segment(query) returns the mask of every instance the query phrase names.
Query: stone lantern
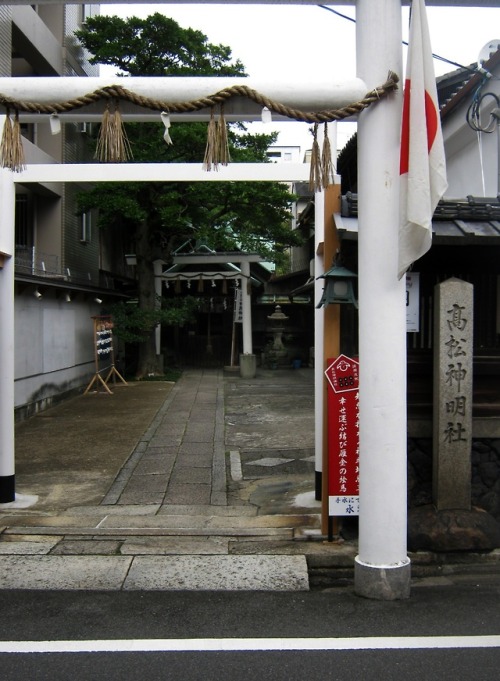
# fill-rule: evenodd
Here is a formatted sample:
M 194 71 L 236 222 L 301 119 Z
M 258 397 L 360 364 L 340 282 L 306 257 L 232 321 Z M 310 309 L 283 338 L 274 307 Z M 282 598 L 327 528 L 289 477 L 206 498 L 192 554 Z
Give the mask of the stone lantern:
M 264 352 L 264 360 L 267 365 L 274 369 L 288 364 L 288 352 L 283 343 L 283 335 L 285 328 L 285 323 L 289 318 L 282 311 L 280 306 L 276 304 L 275 311 L 267 317 L 269 321 L 268 331 L 272 333 L 273 339 L 269 343 Z
M 274 313 L 267 317 L 273 325 L 268 328 L 273 334 L 272 350 L 283 350 L 285 349 L 283 344 L 282 335 L 284 331 L 284 322 L 289 319 L 281 310 L 280 305 L 276 305 Z

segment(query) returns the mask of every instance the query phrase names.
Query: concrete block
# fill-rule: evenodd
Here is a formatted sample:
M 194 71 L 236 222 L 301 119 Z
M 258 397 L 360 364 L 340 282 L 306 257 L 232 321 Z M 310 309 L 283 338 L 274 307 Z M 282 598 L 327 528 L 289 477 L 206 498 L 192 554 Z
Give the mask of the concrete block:
M 169 515 L 181 515 L 216 516 L 238 517 L 245 516 L 257 516 L 257 509 L 253 506 L 234 505 L 230 506 L 196 505 L 177 505 L 171 504 L 167 506 L 161 506 L 158 511 L 158 515 L 166 514 Z
M 155 456 L 144 456 L 138 464 L 133 473 L 134 476 L 139 475 L 170 475 L 175 460 L 175 456 L 169 456 L 157 455 Z
M 360 561 L 357 556 L 354 564 L 355 586 L 355 592 L 360 596 L 376 600 L 402 600 L 410 597 L 411 570 L 410 561 L 394 566 L 377 566 L 369 565 Z
M 126 540 L 119 551 L 123 555 L 226 555 L 229 553 L 228 549 L 229 539 L 226 537 L 194 537 L 190 536 L 170 537 L 161 536 L 159 537 L 136 537 Z
M 72 538 L 71 540 L 61 540 L 51 553 L 51 555 L 86 555 L 90 556 L 105 555 L 116 555 L 120 546 L 120 542 L 116 540 L 92 540 L 87 538 L 81 539 Z
M 28 540 L 19 540 L 4 538 L 0 543 L 0 555 L 46 555 L 55 547 L 60 539 L 60 537 L 39 537 L 34 540 L 35 538 L 30 536 Z
M 131 558 L 122 556 L 24 556 L 20 557 L 10 556 L 4 556 L 0 562 L 0 589 L 46 589 L 69 590 L 117 590 L 121 588 L 130 566 Z
M 134 559 L 124 585 L 124 590 L 140 590 L 144 589 L 165 590 L 215 590 L 234 591 L 239 590 L 262 591 L 307 591 L 309 587 L 308 574 L 305 556 L 174 556 L 170 557 L 152 556 L 142 556 Z
M 191 503 L 196 504 L 209 504 L 210 502 L 211 486 L 207 484 L 183 484 L 173 485 L 172 483 L 169 487 L 165 496 L 164 504 L 187 504 Z
M 170 479 L 170 485 L 185 484 L 211 484 L 212 471 L 210 467 L 201 467 L 190 469 L 186 467 L 176 467 Z
M 85 516 L 90 515 L 96 515 L 97 513 L 101 513 L 103 518 L 109 515 L 129 515 L 134 516 L 155 515 L 161 507 L 160 504 L 134 505 L 120 504 L 114 505 L 101 505 L 97 507 L 93 506 L 73 507 L 68 509 L 68 514 L 77 516 L 81 515 Z

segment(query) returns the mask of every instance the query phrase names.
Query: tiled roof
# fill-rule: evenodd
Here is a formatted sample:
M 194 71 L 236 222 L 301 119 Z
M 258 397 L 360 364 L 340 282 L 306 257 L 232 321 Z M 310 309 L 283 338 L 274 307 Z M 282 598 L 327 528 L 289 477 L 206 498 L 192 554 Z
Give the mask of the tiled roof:
M 473 63 L 466 67 L 462 67 L 436 78 L 437 92 L 440 109 L 446 106 L 477 72 L 477 65 Z
M 434 214 L 432 226 L 434 235 L 443 243 L 449 238 L 454 239 L 458 237 L 470 243 L 473 238 L 477 238 L 474 243 L 485 243 L 486 239 L 496 238 L 500 237 L 500 197 L 485 198 L 469 196 L 465 199 L 449 200 L 450 199 L 440 201 Z M 358 227 L 357 212 L 357 194 L 348 193 L 342 197 L 341 214 L 337 226 L 346 236 L 357 237 Z
M 500 48 L 486 61 L 482 64 L 482 71 L 478 70 L 477 65 L 473 64 L 469 67 L 463 67 L 440 77 L 436 80 L 442 120 L 454 110 L 458 105 L 471 96 L 480 85 L 487 73 L 491 74 L 500 64 Z

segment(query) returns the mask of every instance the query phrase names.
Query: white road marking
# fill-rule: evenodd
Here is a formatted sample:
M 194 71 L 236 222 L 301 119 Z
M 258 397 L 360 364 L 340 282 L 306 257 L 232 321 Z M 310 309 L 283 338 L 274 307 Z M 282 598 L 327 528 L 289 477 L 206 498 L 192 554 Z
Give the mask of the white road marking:
M 0 653 L 66 653 L 173 652 L 298 651 L 359 650 L 425 649 L 488 648 L 500 647 L 500 635 L 487 635 L 485 636 L 437 636 L 415 637 L 370 637 L 348 638 L 229 638 L 143 639 L 40 641 L 0 641 Z

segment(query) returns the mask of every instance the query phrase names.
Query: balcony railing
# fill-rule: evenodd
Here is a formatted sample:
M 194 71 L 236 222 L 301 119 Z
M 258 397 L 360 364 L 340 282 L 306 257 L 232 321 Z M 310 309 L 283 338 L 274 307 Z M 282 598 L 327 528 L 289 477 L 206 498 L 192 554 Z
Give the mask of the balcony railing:
M 76 283 L 83 285 L 99 285 L 99 281 L 94 279 L 91 273 L 72 268 L 62 267 L 61 259 L 57 255 L 44 253 L 36 250 L 34 247 L 21 247 L 17 246 L 15 253 L 15 272 L 19 275 L 24 275 Z

